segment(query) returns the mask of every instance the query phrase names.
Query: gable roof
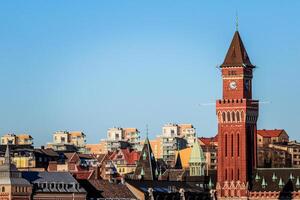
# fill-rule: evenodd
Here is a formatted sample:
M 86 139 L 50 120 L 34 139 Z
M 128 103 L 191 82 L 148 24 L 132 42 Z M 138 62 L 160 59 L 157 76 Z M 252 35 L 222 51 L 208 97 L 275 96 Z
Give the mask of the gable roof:
M 278 137 L 284 132 L 286 132 L 282 129 L 278 129 L 280 130 L 275 129 L 273 130 L 268 130 L 265 129 L 261 130 L 257 130 L 257 134 L 262 136 L 263 137 L 267 138 L 274 137 Z
M 245 48 L 239 33 L 240 32 L 236 31 L 233 37 L 232 41 L 228 50 L 226 56 L 222 65 L 220 66 L 223 67 L 238 66 L 242 66 L 243 64 L 249 67 L 254 67 L 251 63 Z
M 122 154 L 124 159 L 127 164 L 132 165 L 136 164 L 136 163 L 139 159 L 140 154 L 139 153 L 139 152 L 127 149 L 120 149 L 119 151 L 114 153 L 111 157 L 111 160 L 114 160 L 119 158 L 117 157 L 120 152 Z

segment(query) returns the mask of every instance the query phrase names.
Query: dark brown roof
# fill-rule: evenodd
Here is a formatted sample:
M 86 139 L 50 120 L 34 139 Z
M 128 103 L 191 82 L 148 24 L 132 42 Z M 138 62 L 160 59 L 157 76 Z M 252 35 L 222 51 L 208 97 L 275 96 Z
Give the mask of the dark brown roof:
M 297 184 L 297 178 L 299 183 L 300 179 L 300 168 L 259 168 L 254 172 L 253 179 L 254 177 L 252 191 L 270 191 L 285 192 L 298 191 L 300 188 L 300 184 Z M 281 187 L 279 184 L 281 178 L 283 184 Z M 264 188 L 263 179 L 266 184 Z
M 109 181 L 103 180 L 89 180 L 89 183 L 101 193 L 102 198 L 131 198 L 135 199 L 135 197 L 125 184 L 118 183 L 110 183 Z
M 233 38 L 230 46 L 227 53 L 223 63 L 222 66 L 223 67 L 236 66 L 242 66 L 243 64 L 250 67 L 254 67 L 253 66 L 251 63 L 245 48 L 238 31 L 236 31 Z
M 161 175 L 160 179 L 163 180 L 175 181 L 179 181 L 183 179 L 183 177 L 185 170 L 183 169 L 168 169 Z

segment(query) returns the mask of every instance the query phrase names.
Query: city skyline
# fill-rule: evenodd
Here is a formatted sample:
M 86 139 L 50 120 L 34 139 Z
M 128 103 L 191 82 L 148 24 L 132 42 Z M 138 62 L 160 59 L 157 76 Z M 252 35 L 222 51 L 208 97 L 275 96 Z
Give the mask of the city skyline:
M 285 129 L 292 139 L 299 139 L 297 127 L 297 114 L 300 110 L 296 103 L 299 96 L 297 89 L 300 85 L 300 80 L 296 77 L 299 71 L 297 59 L 300 51 L 300 42 L 298 38 L 300 31 L 296 6 L 286 5 L 276 1 L 270 10 L 267 2 L 260 3 L 261 8 L 249 3 L 237 4 L 237 1 L 215 4 L 188 3 L 167 1 L 158 5 L 142 3 L 135 4 L 129 2 L 117 4 L 107 3 L 76 4 L 67 10 L 68 4 L 43 3 L 43 7 L 35 2 L 20 6 L 12 3 L 2 4 L 0 21 L 3 26 L 0 35 L 1 42 L 0 51 L 2 55 L 0 73 L 2 74 L 1 85 L 2 94 L 6 97 L 1 100 L 1 133 L 14 132 L 14 133 L 27 132 L 33 136 L 36 145 L 41 145 L 51 140 L 53 132 L 59 130 L 83 130 L 87 135 L 88 143 L 97 143 L 101 138 L 105 138 L 107 129 L 114 126 L 137 127 L 145 135 L 146 123 L 149 127 L 150 138 L 161 133 L 162 125 L 169 122 L 180 123 L 191 123 L 196 127 L 198 136 L 214 136 L 217 132 L 217 122 L 214 106 L 198 106 L 202 104 L 211 104 L 221 97 L 221 74 L 216 67 L 222 63 L 235 30 L 235 17 L 237 9 L 239 18 L 239 30 L 252 63 L 258 67 L 254 73 L 254 98 L 269 103 L 260 105 L 260 115 L 258 119 L 258 129 Z M 106 10 L 115 10 L 115 13 L 106 12 Z M 208 12 L 215 8 L 215 13 Z M 10 23 L 5 23 L 8 18 Z

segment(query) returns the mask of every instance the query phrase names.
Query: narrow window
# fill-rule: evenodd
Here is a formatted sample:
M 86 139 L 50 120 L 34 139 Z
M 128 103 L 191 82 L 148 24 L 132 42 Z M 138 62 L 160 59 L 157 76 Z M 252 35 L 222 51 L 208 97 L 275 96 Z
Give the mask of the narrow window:
M 225 180 L 227 180 L 227 169 L 225 169 Z
M 237 135 L 237 152 L 239 158 L 240 155 L 240 141 L 239 132 Z
M 244 112 L 242 110 L 241 115 L 241 121 L 244 121 Z
M 231 176 L 232 180 L 234 180 L 233 171 L 233 169 L 231 169 Z
M 222 117 L 224 119 L 222 119 L 224 123 L 226 120 L 226 115 L 224 111 L 222 114 Z
M 237 180 L 240 180 L 240 172 L 238 168 L 237 173 Z
M 230 112 L 227 112 L 227 121 L 230 122 L 231 121 L 230 116 Z
M 231 155 L 233 158 L 233 134 L 231 134 Z
M 233 110 L 232 115 L 232 121 L 235 122 L 235 112 Z
M 2 192 L 5 192 L 5 187 L 3 186 L 2 188 Z
M 240 122 L 240 115 L 239 111 L 236 112 L 237 122 Z
M 227 134 L 225 134 L 225 157 L 227 157 L 227 144 L 228 146 L 227 139 Z

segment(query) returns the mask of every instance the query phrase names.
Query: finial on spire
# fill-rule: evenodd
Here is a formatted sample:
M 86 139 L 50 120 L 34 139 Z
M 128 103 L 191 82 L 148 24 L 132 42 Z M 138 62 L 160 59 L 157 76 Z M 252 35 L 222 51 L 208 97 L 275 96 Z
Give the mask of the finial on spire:
M 146 138 L 148 138 L 148 124 L 146 124 Z
M 236 31 L 238 31 L 238 24 L 239 26 L 238 21 L 238 12 L 236 10 Z

